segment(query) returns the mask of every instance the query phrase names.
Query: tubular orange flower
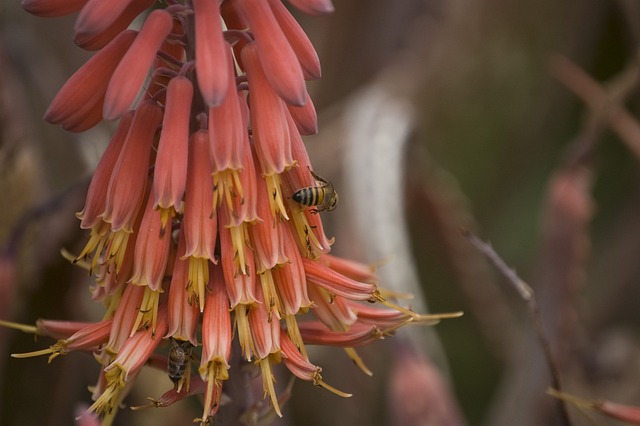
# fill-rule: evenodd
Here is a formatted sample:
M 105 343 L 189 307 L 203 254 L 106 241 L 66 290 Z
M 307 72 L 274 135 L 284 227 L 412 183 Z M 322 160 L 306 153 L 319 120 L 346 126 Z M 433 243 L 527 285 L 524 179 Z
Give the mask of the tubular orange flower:
M 100 216 L 104 211 L 106 199 L 106 195 L 112 171 L 119 157 L 131 124 L 133 117 L 133 112 L 123 116 L 116 131 L 101 158 L 91 180 L 87 193 L 85 205 L 82 211 L 75 214 L 81 221 L 80 227 L 83 229 L 90 229 L 97 225 L 101 220 Z
M 199 371 L 203 380 L 207 382 L 204 407 L 203 420 L 207 419 L 217 411 L 222 393 L 222 381 L 229 379 L 228 370 L 231 353 L 232 333 L 228 299 L 226 295 L 222 273 L 220 266 L 211 266 L 210 281 L 203 319 L 202 333 L 203 347 Z
M 154 0 L 133 0 L 116 19 L 108 27 L 103 30 L 90 32 L 76 32 L 74 36 L 74 42 L 83 49 L 92 51 L 101 49 L 122 31 L 126 30 L 133 20 L 150 6 Z
M 272 270 L 282 308 L 282 314 L 287 315 L 297 315 L 301 309 L 307 308 L 312 305 L 307 292 L 307 285 L 302 258 L 292 237 L 289 229 L 284 229 L 283 243 L 285 250 L 285 254 L 290 261 Z
M 21 5 L 25 10 L 35 15 L 43 17 L 55 17 L 64 16 L 78 11 L 86 4 L 87 0 L 22 0 Z
M 320 78 L 321 74 L 321 68 L 319 58 L 315 49 L 302 29 L 280 0 L 268 0 L 269 5 L 283 33 L 290 44 L 301 66 L 305 79 L 312 80 Z M 309 99 L 308 94 L 305 98 L 305 106 Z
M 107 2 L 99 0 L 88 0 L 82 9 L 76 21 L 75 28 L 76 33 L 97 33 L 101 32 L 110 26 L 122 13 L 131 2 L 133 0 L 114 0 Z
M 334 11 L 334 8 L 330 0 L 288 0 L 292 5 L 301 11 L 308 14 L 313 15 L 321 15 L 330 13 Z
M 128 285 L 125 289 L 114 315 L 111 331 L 108 342 L 105 348 L 105 353 L 109 359 L 111 355 L 117 354 L 124 343 L 134 331 L 133 327 L 137 317 L 138 310 L 141 305 L 144 294 L 144 288 L 139 286 Z
M 249 43 L 242 51 L 243 62 L 246 68 L 249 85 L 251 92 L 250 103 L 253 133 L 256 150 L 264 175 L 271 175 L 275 173 L 281 173 L 293 165 L 287 123 L 284 118 L 286 109 L 283 102 L 271 88 L 259 60 L 257 47 L 256 43 Z
M 327 290 L 332 293 L 352 300 L 373 301 L 374 299 L 373 293 L 376 289 L 375 285 L 356 281 L 342 275 L 314 261 L 304 258 L 302 260 L 307 278 L 311 284 L 317 285 Z
M 133 221 L 142 202 L 147 176 L 150 159 L 151 147 L 156 131 L 160 125 L 162 118 L 162 110 L 154 101 L 146 101 L 141 104 L 135 112 L 131 126 L 119 158 L 114 167 L 107 193 L 106 205 L 103 217 L 106 222 L 110 223 L 112 232 L 123 230 L 127 232 L 132 232 Z
M 53 124 L 61 124 L 65 129 L 73 127 L 83 120 L 94 106 L 101 105 L 110 79 L 119 62 L 131 45 L 136 36 L 137 32 L 128 30 L 121 33 L 103 49 L 95 55 L 77 71 L 62 87 L 48 108 L 44 116 L 45 120 Z
M 174 216 L 176 212 L 181 211 L 181 204 L 185 190 L 187 175 L 189 128 L 190 113 L 193 94 L 193 86 L 190 80 L 183 76 L 178 76 L 171 79 L 167 88 L 164 119 L 155 164 L 153 187 L 154 191 L 154 207 L 163 210 L 163 228 L 168 218 Z
M 227 75 L 228 69 L 228 57 L 225 51 L 229 48 L 223 37 L 220 16 L 220 0 L 193 0 L 193 6 L 195 18 L 195 63 L 197 79 L 203 99 L 210 108 L 222 104 L 227 92 L 229 80 Z
M 156 54 L 173 27 L 173 21 L 171 15 L 163 10 L 154 10 L 148 16 L 135 40 L 114 71 L 105 94 L 104 107 L 104 116 L 107 120 L 118 118 L 128 111 L 141 88 Z
M 188 282 L 187 288 L 190 295 L 190 299 L 198 304 L 202 313 L 204 308 L 205 298 L 205 288 L 209 280 L 209 261 L 216 262 L 215 253 L 217 234 L 217 217 L 213 205 L 213 191 L 211 177 L 212 170 L 209 152 L 209 138 L 206 130 L 198 130 L 192 135 L 189 147 L 189 170 L 187 178 L 187 192 L 185 202 L 182 232 L 185 238 L 185 249 L 178 254 L 184 259 L 188 258 L 189 265 Z
M 271 195 L 264 179 L 257 179 L 257 193 L 256 197 L 257 205 L 257 214 L 262 220 L 256 222 L 250 229 L 253 247 L 256 255 L 256 265 L 258 273 L 262 273 L 264 270 L 273 268 L 278 264 L 283 264 L 289 260 L 284 253 L 283 248 L 284 244 L 283 237 L 284 230 L 287 225 L 277 219 L 272 210 L 271 201 Z
M 280 98 L 290 104 L 300 106 L 304 104 L 306 92 L 303 73 L 299 62 L 292 48 L 277 22 L 272 11 L 267 2 L 260 0 L 235 0 L 249 24 L 257 44 L 256 48 L 259 53 L 261 66 L 264 70 L 270 85 Z M 243 65 L 247 66 L 243 56 Z
M 71 351 L 77 350 L 94 351 L 107 340 L 111 326 L 111 320 L 105 320 L 97 323 L 86 325 L 67 338 L 60 340 L 49 348 L 39 351 L 21 354 L 13 354 L 12 356 L 16 358 L 23 358 L 49 354 L 49 363 L 58 356 L 63 355 Z
M 147 286 L 152 290 L 157 291 L 161 291 L 163 278 L 169 256 L 169 252 L 171 239 L 169 232 L 164 232 L 160 212 L 153 209 L 153 200 L 149 197 L 139 230 L 135 245 L 133 274 L 130 280 L 131 283 L 141 286 Z
M 188 340 L 195 346 L 197 342 L 196 330 L 199 318 L 199 313 L 198 306 L 193 299 L 193 295 L 188 290 L 189 261 L 176 256 L 171 281 L 169 288 L 168 305 L 168 311 L 169 331 L 165 337 L 173 337 L 183 341 Z M 185 242 L 184 233 L 180 231 L 178 246 L 178 253 L 182 252 L 185 248 Z M 202 306 L 204 306 L 204 292 L 198 296 L 203 298 Z
M 186 195 L 184 213 L 184 230 L 186 245 L 185 252 L 179 254 L 184 258 L 191 256 L 215 260 L 216 231 L 217 227 L 216 213 L 213 207 L 213 187 L 211 179 L 212 170 L 209 152 L 209 138 L 206 130 L 199 130 L 193 133 L 189 147 L 189 157 L 188 190 Z
M 301 135 L 312 135 L 318 133 L 317 114 L 313 103 L 307 92 L 306 97 L 306 103 L 302 106 L 296 106 L 287 104 L 287 108 L 292 119 L 295 124 L 295 128 Z M 289 126 L 290 134 L 293 139 L 295 134 L 292 130 L 292 126 Z
M 215 173 L 220 173 L 229 169 L 236 170 L 241 168 L 245 150 L 249 149 L 246 125 L 243 119 L 240 104 L 241 96 L 235 89 L 235 73 L 231 59 L 231 54 L 229 46 L 223 51 L 227 58 L 228 68 L 225 75 L 228 79 L 229 90 L 221 105 L 213 108 L 209 108 L 209 121 L 210 152 Z

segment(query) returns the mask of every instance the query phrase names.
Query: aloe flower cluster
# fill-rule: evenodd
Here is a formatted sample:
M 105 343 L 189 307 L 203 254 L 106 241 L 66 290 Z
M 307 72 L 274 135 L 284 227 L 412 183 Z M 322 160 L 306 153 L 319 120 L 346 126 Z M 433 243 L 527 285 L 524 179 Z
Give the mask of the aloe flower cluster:
M 306 345 L 338 345 L 367 373 L 354 348 L 378 339 L 411 322 L 434 322 L 447 315 L 422 316 L 393 304 L 379 287 L 369 266 L 328 254 L 333 242 L 325 236 L 320 214 L 291 200 L 297 189 L 317 185 L 301 136 L 317 132 L 317 117 L 304 80 L 320 78 L 320 63 L 312 44 L 281 0 L 201 0 L 157 2 L 150 0 L 23 0 L 25 10 L 44 17 L 77 13 L 74 42 L 80 47 L 96 52 L 62 87 L 46 112 L 45 119 L 72 132 L 82 132 L 105 120 L 117 120 L 117 127 L 95 171 L 87 193 L 84 209 L 77 215 L 89 237 L 85 247 L 72 261 L 96 277 L 91 296 L 105 306 L 104 319 L 97 323 L 74 323 L 40 320 L 34 332 L 60 339 L 47 349 L 29 354 L 50 354 L 50 358 L 73 351 L 91 352 L 102 366 L 90 409 L 110 423 L 143 365 L 166 367 L 169 342 L 189 343 L 194 349 L 184 376 L 160 391 L 154 406 L 165 406 L 192 394 L 205 395 L 201 422 L 208 422 L 219 409 L 225 381 L 233 374 L 232 355 L 257 365 L 271 409 L 280 414 L 272 368 L 282 363 L 294 376 L 346 396 L 323 381 L 320 367 L 311 362 Z M 332 11 L 329 0 L 289 0 L 294 7 L 313 15 Z M 231 353 L 234 338 L 240 350 Z

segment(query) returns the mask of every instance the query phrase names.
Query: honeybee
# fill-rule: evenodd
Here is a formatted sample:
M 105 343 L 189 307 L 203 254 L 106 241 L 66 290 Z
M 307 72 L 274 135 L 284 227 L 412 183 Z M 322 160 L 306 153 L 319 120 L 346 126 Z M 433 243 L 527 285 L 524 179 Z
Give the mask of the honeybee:
M 180 391 L 182 384 L 181 382 L 187 371 L 190 370 L 191 356 L 193 345 L 188 341 L 183 341 L 171 338 L 171 347 L 168 358 L 168 365 L 167 370 L 169 378 L 172 380 L 177 391 Z M 187 384 L 188 389 L 188 377 L 184 380 Z
M 310 170 L 311 173 L 319 185 L 306 187 L 297 190 L 292 196 L 293 200 L 302 205 L 314 207 L 316 208 L 310 211 L 313 213 L 317 213 L 321 211 L 332 211 L 336 208 L 338 200 L 338 195 L 332 183 L 324 179 L 312 171 Z

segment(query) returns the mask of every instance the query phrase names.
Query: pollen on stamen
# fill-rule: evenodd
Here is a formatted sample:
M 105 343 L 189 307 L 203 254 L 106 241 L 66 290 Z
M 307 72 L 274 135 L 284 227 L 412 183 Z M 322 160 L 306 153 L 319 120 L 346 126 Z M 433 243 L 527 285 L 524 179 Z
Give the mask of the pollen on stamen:
M 213 205 L 214 210 L 217 206 L 221 205 L 223 200 L 224 200 L 232 215 L 237 217 L 237 214 L 233 211 L 234 201 L 236 197 L 240 198 L 240 205 L 244 204 L 244 196 L 242 184 L 239 175 L 240 170 L 234 169 L 228 169 L 213 173 L 214 191 Z
M 271 362 L 267 356 L 267 358 L 261 359 L 259 363 L 261 370 L 263 384 L 263 388 L 265 397 L 269 397 L 273 408 L 276 414 L 280 417 L 283 417 L 279 405 L 277 395 L 275 389 L 275 379 L 272 372 L 271 367 Z
M 328 252 L 328 249 L 324 248 L 313 231 L 303 210 L 292 211 L 292 217 L 291 217 L 296 233 L 296 239 L 302 252 L 305 253 L 305 257 L 312 259 L 318 259 L 323 253 Z
M 245 247 L 249 238 L 246 223 L 242 223 L 241 225 L 229 227 L 233 248 L 235 255 L 234 259 L 236 268 L 236 274 L 241 273 L 246 276 L 249 272 L 246 260 Z
M 141 326 L 147 327 L 151 326 L 154 333 L 155 333 L 158 313 L 159 298 L 161 291 L 155 291 L 146 286 L 142 302 L 139 308 L 138 313 L 130 334 L 130 338 L 136 333 Z
M 209 266 L 207 258 L 200 258 L 191 256 L 189 257 L 188 278 L 187 290 L 189 294 L 189 302 L 192 303 L 196 300 L 201 313 L 204 311 L 205 301 L 205 290 L 206 286 L 209 281 Z
M 272 216 L 276 221 L 277 219 L 284 220 L 289 220 L 283 200 L 282 195 L 280 174 L 274 173 L 273 174 L 264 176 L 265 182 L 266 182 L 269 195 L 269 200 Z

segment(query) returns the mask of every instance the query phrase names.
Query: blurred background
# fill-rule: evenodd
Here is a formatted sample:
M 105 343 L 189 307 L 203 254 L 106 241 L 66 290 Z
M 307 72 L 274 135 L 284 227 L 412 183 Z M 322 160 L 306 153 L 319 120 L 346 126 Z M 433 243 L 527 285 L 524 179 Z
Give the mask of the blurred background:
M 635 1 L 409 0 L 356 0 L 336 3 L 333 15 L 318 17 L 296 15 L 319 52 L 324 77 L 308 86 L 320 118 L 320 134 L 305 139 L 315 170 L 333 182 L 342 197 L 339 209 L 324 218 L 328 236 L 336 236 L 334 252 L 379 267 L 381 285 L 418 295 L 411 305 L 434 312 L 465 311 L 465 316 L 428 328 L 415 328 L 360 351 L 375 376 L 364 376 L 339 349 L 312 354 L 328 383 L 355 395 L 345 401 L 308 383 L 297 382 L 279 425 L 569 425 L 547 390 L 552 381 L 527 305 L 505 279 L 460 235 L 459 228 L 471 230 L 485 240 L 534 288 L 548 340 L 565 392 L 589 399 L 606 399 L 640 406 L 640 262 L 636 259 L 640 250 L 640 126 L 637 121 L 640 32 L 640 3 Z M 41 120 L 47 105 L 67 78 L 91 55 L 72 45 L 73 17 L 46 19 L 30 16 L 15 2 L 0 4 L 0 210 L 0 318 L 30 324 L 38 318 L 96 321 L 103 313 L 89 301 L 89 277 L 59 256 L 61 246 L 76 253 L 85 241 L 74 214 L 82 208 L 87 179 L 112 131 L 107 123 L 82 134 L 71 134 Z M 50 340 L 0 328 L 0 425 L 72 425 L 77 402 L 90 403 L 87 387 L 94 384 L 98 368 L 91 356 L 70 353 L 48 365 L 45 357 L 16 360 L 8 355 L 48 347 Z M 196 400 L 161 409 L 135 413 L 123 408 L 115 424 L 188 424 L 200 411 Z M 141 384 L 126 402 L 138 406 L 170 386 L 163 373 L 144 372 Z M 569 407 L 570 424 L 623 424 L 589 411 Z

